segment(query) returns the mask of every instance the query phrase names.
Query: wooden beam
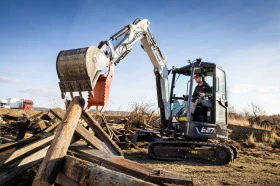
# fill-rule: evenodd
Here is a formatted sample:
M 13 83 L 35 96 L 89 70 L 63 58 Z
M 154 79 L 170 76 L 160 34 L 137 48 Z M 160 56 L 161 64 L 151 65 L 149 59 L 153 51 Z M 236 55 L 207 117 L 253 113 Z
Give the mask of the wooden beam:
M 17 133 L 16 141 L 23 139 L 25 136 L 25 135 L 30 123 L 34 121 L 35 121 L 36 124 L 38 120 L 39 121 L 41 120 L 40 117 L 42 117 L 43 113 L 44 115 L 44 112 L 40 112 L 40 113 L 34 115 L 26 119 L 25 121 L 21 122 L 18 134 Z
M 55 182 L 60 185 L 63 186 L 80 186 L 80 184 L 79 184 L 70 178 L 68 177 L 64 174 L 60 172 L 59 173 L 57 177 Z
M 122 151 L 118 146 L 108 135 L 101 127 L 97 121 L 87 112 L 83 111 L 82 113 L 82 117 L 86 122 L 88 125 L 94 132 L 97 138 L 98 138 L 103 142 L 104 142 L 107 149 L 109 149 L 109 151 L 107 151 L 111 154 L 118 155 L 123 155 L 123 153 Z M 51 111 L 52 114 L 59 118 L 63 118 L 64 114 L 64 110 L 63 112 L 62 109 L 57 108 L 57 109 Z
M 84 140 L 90 145 L 93 147 L 106 153 L 109 153 L 102 141 L 101 141 L 97 138 L 91 133 L 89 133 L 89 131 L 85 129 L 82 125 L 78 124 L 76 128 L 75 132 L 78 136 Z
M 82 126 L 78 124 L 76 128 L 75 133 L 76 134 L 81 138 L 87 142 L 87 143 L 93 147 L 94 147 L 104 152 L 109 153 L 106 147 L 104 147 L 104 145 L 102 141 L 101 141 L 97 138 L 91 133 Z M 54 109 L 50 109 L 50 111 L 54 116 L 61 120 L 62 120 L 65 114 L 65 112 L 60 108 L 56 108 Z
M 65 112 L 60 108 L 54 108 L 49 110 L 53 115 L 57 117 L 61 120 L 62 120 L 65 114 Z
M 181 185 L 193 185 L 193 184 L 192 180 L 184 178 L 185 177 L 169 172 L 163 171 L 162 170 L 163 174 L 160 174 L 161 171 L 156 171 L 153 169 L 145 166 L 139 163 L 131 161 L 126 159 L 121 156 L 116 156 L 108 154 L 105 153 L 82 145 L 83 146 L 71 146 L 70 145 L 69 150 L 76 152 L 75 157 L 82 158 L 85 160 L 96 163 L 97 162 L 98 162 L 107 168 L 114 168 L 114 170 L 125 173 L 132 176 L 136 177 L 140 179 L 144 179 L 151 182 L 160 184 L 165 183 L 171 183 Z
M 111 139 L 115 138 L 115 141 L 120 141 L 118 137 L 112 129 L 108 124 L 109 123 L 104 123 L 105 127 L 107 128 L 108 132 L 112 134 L 112 135 Z
M 54 130 L 60 123 L 61 125 L 61 120 L 58 121 L 50 126 L 43 131 L 45 132 L 50 132 Z
M 96 136 L 102 141 L 103 141 L 110 151 L 110 155 L 111 154 L 119 156 L 123 156 L 123 152 L 118 146 L 108 135 L 101 127 L 97 121 L 88 113 L 84 111 L 82 113 L 82 119 L 84 119 L 90 128 L 94 131 Z
M 80 98 L 81 97 L 76 96 L 72 101 L 62 121 L 61 125 L 60 125 L 56 134 L 44 159 L 39 168 L 35 178 L 33 182 L 33 186 L 51 185 L 54 184 L 57 175 L 60 167 L 62 163 L 63 158 L 66 154 L 72 138 L 82 112 L 83 106 L 84 108 L 85 103 L 84 99 Z
M 49 146 L 46 147 L 38 151 L 23 159 L 21 159 L 0 170 L 0 185 L 8 181 L 21 174 L 26 170 L 34 166 L 42 161 L 42 160 L 45 156 L 49 147 Z
M 49 145 L 54 137 L 54 135 L 47 137 L 44 139 L 39 140 L 31 144 L 17 150 L 10 154 L 5 155 L 0 157 L 0 170 L 4 167 L 2 166 L 7 166 L 8 164 L 17 160 L 20 158 L 22 158 L 22 159 L 27 156 Z
M 52 108 L 54 109 L 50 109 L 49 112 L 53 115 L 55 115 L 53 116 L 59 120 L 44 130 L 46 132 L 50 132 L 54 130 L 61 122 L 65 114 L 65 112 L 60 108 Z
M 40 119 L 37 123 L 40 128 L 41 132 L 42 131 L 47 128 L 46 124 L 45 124 L 44 120 L 42 120 Z
M 125 174 L 110 170 L 101 166 L 73 157 L 69 156 L 65 156 L 65 160 L 61 171 L 68 177 L 70 178 L 77 183 L 81 185 L 96 186 L 106 186 L 110 185 L 115 186 L 121 185 L 124 186 L 128 186 L 132 185 L 137 186 L 154 186 L 154 184 L 147 182 L 131 176 Z
M 27 122 L 20 122 L 20 125 L 18 133 L 16 139 L 16 141 L 23 139 L 27 130 L 28 127 L 31 121 L 29 120 L 25 121 Z
M 28 120 L 32 121 L 38 118 L 41 118 L 44 114 L 44 112 L 39 112 L 39 113 L 32 116 L 28 118 Z
M 0 145 L 0 156 L 14 152 L 15 150 L 25 146 L 33 142 L 46 137 L 51 135 L 48 133 L 42 133 L 27 139 L 23 139 L 18 141 L 12 142 L 7 143 Z
M 8 181 L 12 179 L 16 176 L 20 176 L 23 172 L 32 167 L 40 163 L 46 155 L 48 147 L 50 146 L 45 146 L 46 144 L 50 144 L 48 140 L 52 140 L 50 139 L 55 137 L 53 136 L 49 136 L 49 137 L 22 148 L 15 152 L 9 159 L 11 161 L 5 162 L 7 163 L 1 166 L 0 167 L 0 185 L 3 183 Z M 74 143 L 80 139 L 77 135 L 74 135 L 72 139 L 71 144 Z M 35 147 L 36 145 L 40 145 L 40 147 Z M 27 150 L 31 150 L 27 152 L 26 153 Z M 23 155 L 20 154 L 23 153 Z

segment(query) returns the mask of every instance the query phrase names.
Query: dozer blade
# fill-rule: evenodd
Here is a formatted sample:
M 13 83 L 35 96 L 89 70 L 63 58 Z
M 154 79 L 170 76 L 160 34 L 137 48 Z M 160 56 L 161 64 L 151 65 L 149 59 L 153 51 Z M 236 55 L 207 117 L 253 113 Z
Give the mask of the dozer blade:
M 60 80 L 59 84 L 61 92 L 62 100 L 68 91 L 73 99 L 73 92 L 79 92 L 81 97 L 83 91 L 88 91 L 91 97 L 93 97 L 93 91 L 96 84 L 101 74 L 102 70 L 110 64 L 110 61 L 104 53 L 98 48 L 94 46 L 89 46 L 91 47 L 68 50 L 61 51 L 58 55 L 56 65 L 58 77 Z

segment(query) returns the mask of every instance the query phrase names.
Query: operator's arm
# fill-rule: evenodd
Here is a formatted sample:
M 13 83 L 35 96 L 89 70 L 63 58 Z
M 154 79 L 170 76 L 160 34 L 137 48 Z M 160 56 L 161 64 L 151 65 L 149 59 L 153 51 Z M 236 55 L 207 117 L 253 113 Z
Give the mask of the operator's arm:
M 192 97 L 192 102 L 195 102 L 198 97 L 199 99 L 200 94 L 199 96 L 198 86 L 196 86 Z
M 205 97 L 212 97 L 212 90 L 208 83 L 205 83 Z

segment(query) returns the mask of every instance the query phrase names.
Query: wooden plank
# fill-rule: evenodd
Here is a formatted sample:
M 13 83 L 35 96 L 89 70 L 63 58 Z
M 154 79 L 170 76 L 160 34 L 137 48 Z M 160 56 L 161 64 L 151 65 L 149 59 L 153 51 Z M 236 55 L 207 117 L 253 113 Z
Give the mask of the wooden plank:
M 0 170 L 0 185 L 8 181 L 21 174 L 26 170 L 41 162 L 45 156 L 49 147 L 49 146 L 46 147 L 38 151 L 23 159 L 21 159 Z
M 72 101 L 68 108 L 66 113 L 51 144 L 46 156 L 40 166 L 33 182 L 33 186 L 44 185 L 50 185 L 54 184 L 57 175 L 60 167 L 62 163 L 63 158 L 66 154 L 72 138 L 79 119 L 81 115 L 83 107 L 84 107 L 85 103 L 84 99 L 80 98 L 81 97 L 76 96 Z
M 43 131 L 45 132 L 50 132 L 54 130 L 60 123 L 61 125 L 61 121 L 60 120 L 50 126 Z
M 43 116 L 42 115 L 45 113 L 41 112 L 39 113 L 34 115 L 26 119 L 25 121 L 21 122 L 18 134 L 17 133 L 16 141 L 20 140 L 24 138 L 28 128 L 30 124 L 30 123 L 35 121 L 35 123 L 36 123 L 42 119 L 39 118 Z
M 59 173 L 57 177 L 55 182 L 60 185 L 65 186 L 80 186 L 80 184 L 79 184 L 70 178 L 68 177 L 64 174 L 60 172 Z
M 65 114 L 65 112 L 60 108 L 53 108 L 49 110 L 53 115 L 57 117 L 61 120 L 62 120 Z
M 106 146 L 105 148 L 102 141 L 101 141 L 97 138 L 91 133 L 82 126 L 79 123 L 76 128 L 75 132 L 78 136 L 84 140 L 90 145 L 93 147 L 106 153 L 109 153 L 107 149 L 106 150 Z
M 86 122 L 90 128 L 94 131 L 96 136 L 102 141 L 103 141 L 110 151 L 110 154 L 121 156 L 123 156 L 123 152 L 122 151 L 115 142 L 111 139 L 110 138 L 107 133 L 103 130 L 97 121 L 88 113 L 84 111 L 82 113 L 82 117 Z
M 42 131 L 47 128 L 47 127 L 44 121 L 43 120 L 39 120 L 37 123 L 41 130 Z
M 101 127 L 95 119 L 86 112 L 84 111 L 83 110 L 82 117 L 86 122 L 88 125 L 94 132 L 99 139 L 104 142 L 107 148 L 108 150 L 109 148 L 109 153 L 116 155 L 123 155 L 123 153 L 121 149 L 118 146 L 107 134 Z M 57 117 L 60 118 L 62 118 L 64 114 L 64 111 L 61 110 L 63 109 L 54 109 L 56 110 L 51 112 Z
M 160 184 L 165 183 L 170 183 L 182 185 L 193 185 L 193 182 L 189 179 L 187 179 L 181 176 L 169 172 L 163 171 L 163 174 L 159 174 L 158 171 L 154 171 L 154 169 L 145 166 L 136 162 L 131 161 L 126 159 L 121 156 L 116 156 L 104 153 L 95 149 L 92 149 L 86 146 L 71 146 L 70 145 L 69 150 L 74 150 L 72 151 L 76 152 L 75 157 L 83 158 L 85 160 L 94 162 L 98 161 L 105 167 L 109 168 L 113 168 L 116 170 L 141 179 L 144 179 L 151 182 Z
M 66 156 L 65 159 L 62 169 L 62 171 L 65 175 L 81 185 L 96 186 L 120 186 L 118 185 L 127 186 L 133 185 L 136 186 L 154 186 L 154 184 L 144 181 L 139 179 L 119 172 L 113 171 L 103 167 L 74 157 L 68 156 Z
M 115 141 L 120 141 L 118 137 L 112 129 L 106 122 L 105 125 L 107 129 L 109 132 L 109 133 L 113 134 L 112 135 L 111 139 L 115 138 Z
M 26 153 L 22 158 L 22 156 L 18 156 L 18 159 L 16 155 L 16 154 L 19 155 L 21 154 L 19 153 L 23 152 L 29 148 L 32 149 L 31 145 L 32 146 L 31 144 L 30 147 L 26 146 L 24 149 L 18 149 L 20 150 L 13 156 L 16 157 L 4 166 L 0 166 L 0 185 L 3 183 L 8 181 L 12 179 L 16 176 L 20 176 L 23 172 L 36 165 L 37 164 L 41 163 L 41 162 L 46 155 L 48 147 L 50 146 L 47 146 L 40 150 L 37 150 L 40 148 L 34 148 L 29 156 L 28 157 Z M 71 144 L 74 143 L 79 140 L 78 136 L 73 136 L 71 143 Z M 47 138 L 43 140 L 45 141 L 35 142 L 37 144 L 45 142 L 50 143 L 46 141 L 50 139 L 51 138 Z M 41 145 L 41 147 L 45 145 Z
M 108 153 L 108 151 L 106 147 L 105 148 L 102 141 L 101 141 L 88 131 L 82 126 L 78 124 L 76 128 L 75 132 L 78 136 L 84 140 L 90 145 L 104 152 Z M 57 108 L 55 109 L 51 109 L 50 112 L 58 118 L 62 120 L 63 116 L 64 118 L 65 113 L 61 108 Z
M 44 114 L 44 112 L 40 112 L 40 113 L 34 115 L 28 118 L 28 120 L 32 121 L 38 118 L 41 118 Z
M 0 157 L 0 164 L 2 170 L 4 163 L 6 167 L 9 163 L 10 163 L 15 161 L 19 159 L 19 158 L 23 158 L 45 147 L 49 145 L 54 137 L 54 135 L 47 137 L 44 139 L 39 140 L 31 144 L 17 150 L 10 154 L 5 155 Z
M 2 156 L 6 154 L 12 153 L 13 152 L 17 149 L 27 145 L 33 142 L 46 137 L 46 136 L 50 136 L 50 134 L 48 133 L 42 133 L 27 139 L 23 139 L 15 142 L 12 142 L 0 145 L 0 156 Z
M 50 132 L 56 129 L 56 128 L 61 122 L 61 121 L 63 118 L 65 114 L 65 112 L 60 108 L 52 108 L 54 109 L 50 109 L 49 112 L 53 115 L 55 115 L 53 116 L 59 120 L 44 130 L 46 132 Z
M 25 121 L 27 122 L 20 122 L 19 132 L 18 133 L 16 139 L 16 141 L 23 139 L 28 128 L 28 124 L 29 125 L 31 121 L 29 120 Z

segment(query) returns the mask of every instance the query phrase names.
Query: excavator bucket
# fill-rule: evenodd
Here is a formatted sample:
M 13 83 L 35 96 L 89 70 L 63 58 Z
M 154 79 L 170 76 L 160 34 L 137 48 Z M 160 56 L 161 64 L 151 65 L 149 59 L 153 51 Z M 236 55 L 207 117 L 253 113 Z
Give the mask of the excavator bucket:
M 58 54 L 56 65 L 57 71 L 58 76 L 60 80 L 59 84 L 61 92 L 62 99 L 64 99 L 68 91 L 73 99 L 73 92 L 79 92 L 81 97 L 83 91 L 88 91 L 91 97 L 94 97 L 93 92 L 96 82 L 99 80 L 102 70 L 110 64 L 110 61 L 106 55 L 98 48 L 94 46 L 89 47 L 70 50 L 66 50 L 62 51 Z
M 92 106 L 103 106 L 103 109 L 102 107 L 101 112 L 105 111 L 107 107 L 109 98 L 111 82 L 112 82 L 114 73 L 114 65 L 112 64 L 113 65 L 109 65 L 109 70 L 107 74 L 100 75 L 96 84 L 94 88 L 94 95 L 93 99 L 89 94 L 88 99 L 88 104 L 87 108 L 89 109 Z

